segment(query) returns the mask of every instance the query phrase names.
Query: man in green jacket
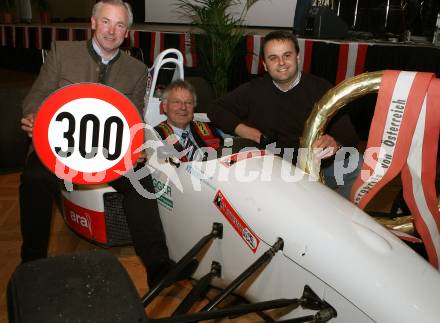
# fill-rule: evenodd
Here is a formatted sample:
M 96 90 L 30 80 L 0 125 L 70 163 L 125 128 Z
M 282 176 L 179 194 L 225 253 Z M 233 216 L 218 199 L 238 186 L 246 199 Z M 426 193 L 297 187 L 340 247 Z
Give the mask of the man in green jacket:
M 143 115 L 143 100 L 149 75 L 147 67 L 141 62 L 131 57 L 119 49 L 124 40 L 133 21 L 133 16 L 130 6 L 121 0 L 102 0 L 94 5 L 91 22 L 94 33 L 92 40 L 77 42 L 54 42 L 38 77 L 24 101 L 23 108 L 22 129 L 32 138 L 34 116 L 45 98 L 58 89 L 66 85 L 83 82 L 92 82 L 105 84 L 121 92 L 129 98 Z M 21 257 L 23 262 L 29 261 L 47 256 L 53 198 L 59 191 L 59 179 L 44 167 L 36 153 L 32 151 L 29 155 L 21 178 L 20 191 L 20 208 L 22 239 Z M 156 201 L 145 198 L 138 194 L 127 178 L 122 177 L 108 184 L 124 195 L 123 205 L 136 253 L 148 269 L 148 280 L 150 287 L 163 277 L 171 265 L 163 229 L 159 215 Z M 154 192 L 150 176 L 141 180 L 142 185 L 150 192 Z

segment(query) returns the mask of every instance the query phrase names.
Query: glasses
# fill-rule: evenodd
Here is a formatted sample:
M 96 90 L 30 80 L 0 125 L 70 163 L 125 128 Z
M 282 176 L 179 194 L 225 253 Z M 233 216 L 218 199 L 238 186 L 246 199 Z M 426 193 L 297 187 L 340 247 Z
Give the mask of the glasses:
M 185 101 L 174 99 L 169 99 L 167 100 L 170 105 L 175 105 L 175 106 L 179 105 L 179 106 L 183 104 L 186 107 L 191 107 L 195 104 L 194 103 L 193 101 Z

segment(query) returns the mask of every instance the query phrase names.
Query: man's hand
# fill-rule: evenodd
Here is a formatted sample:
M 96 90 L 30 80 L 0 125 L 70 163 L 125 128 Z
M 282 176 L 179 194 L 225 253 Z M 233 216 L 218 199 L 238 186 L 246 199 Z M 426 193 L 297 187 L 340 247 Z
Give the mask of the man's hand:
M 21 119 L 21 129 L 26 132 L 29 137 L 32 138 L 33 129 L 34 121 L 34 114 L 28 114 Z
M 234 131 L 237 136 L 247 139 L 249 139 L 259 144 L 260 144 L 260 139 L 262 134 L 261 131 L 255 128 L 246 125 L 242 123 L 241 123 L 239 124 L 238 124 Z
M 328 135 L 323 135 L 317 139 L 312 146 L 312 148 L 322 149 L 323 150 L 319 152 L 314 156 L 318 159 L 324 159 L 328 158 L 332 156 L 338 151 L 340 147 L 334 138 Z

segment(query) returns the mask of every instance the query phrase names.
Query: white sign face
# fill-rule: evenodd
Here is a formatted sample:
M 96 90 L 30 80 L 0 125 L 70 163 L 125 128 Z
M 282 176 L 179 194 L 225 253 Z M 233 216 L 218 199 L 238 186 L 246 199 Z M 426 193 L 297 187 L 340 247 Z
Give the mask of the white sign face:
M 48 134 L 51 149 L 65 165 L 72 169 L 83 172 L 100 172 L 110 169 L 120 161 L 128 150 L 130 142 L 130 130 L 125 118 L 119 110 L 109 103 L 99 99 L 91 98 L 84 98 L 71 101 L 61 107 L 53 117 L 49 125 Z

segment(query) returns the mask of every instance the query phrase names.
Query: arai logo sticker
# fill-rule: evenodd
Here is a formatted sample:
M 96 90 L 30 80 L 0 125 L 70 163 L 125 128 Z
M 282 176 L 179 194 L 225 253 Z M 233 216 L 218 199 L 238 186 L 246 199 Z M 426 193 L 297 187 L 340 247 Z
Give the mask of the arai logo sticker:
M 103 244 L 108 243 L 107 236 L 104 212 L 89 210 L 82 207 L 73 203 L 66 198 L 64 198 L 63 201 L 65 219 L 68 225 L 76 232 L 80 234 L 90 240 L 98 242 Z
M 256 235 L 248 226 L 244 221 L 233 208 L 225 197 L 221 191 L 217 191 L 216 195 L 213 202 L 220 212 L 221 212 L 252 251 L 254 254 L 259 246 L 260 240 Z

